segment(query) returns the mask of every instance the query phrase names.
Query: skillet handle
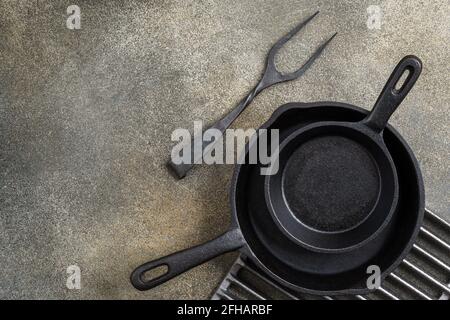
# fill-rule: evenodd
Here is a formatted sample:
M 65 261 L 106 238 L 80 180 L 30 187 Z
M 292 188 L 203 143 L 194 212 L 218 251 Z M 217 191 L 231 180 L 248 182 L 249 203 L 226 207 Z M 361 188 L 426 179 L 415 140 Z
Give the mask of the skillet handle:
M 187 271 L 192 268 L 208 261 L 222 254 L 239 249 L 246 243 L 239 228 L 231 230 L 212 240 L 200 245 L 177 252 L 156 260 L 145 263 L 134 270 L 131 275 L 130 280 L 133 286 L 137 289 L 142 291 L 150 289 L 164 283 L 178 275 Z M 163 266 L 167 267 L 167 270 L 164 274 L 152 279 L 144 279 L 144 275 L 149 271 Z
M 378 133 L 381 133 L 386 126 L 389 119 L 410 91 L 421 73 L 422 67 L 422 62 L 418 57 L 410 55 L 403 58 L 397 65 L 383 89 L 371 112 L 362 122 L 367 126 Z M 400 79 L 401 79 L 405 72 L 409 72 L 401 87 L 398 90 L 396 87 Z

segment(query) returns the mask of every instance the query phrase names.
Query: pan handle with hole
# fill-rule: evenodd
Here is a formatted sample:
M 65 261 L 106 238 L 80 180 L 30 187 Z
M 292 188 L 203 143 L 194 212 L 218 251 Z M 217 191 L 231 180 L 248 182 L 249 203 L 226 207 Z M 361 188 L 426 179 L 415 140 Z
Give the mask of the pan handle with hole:
M 225 253 L 236 250 L 245 245 L 245 241 L 240 230 L 241 229 L 233 229 L 212 240 L 200 245 L 177 252 L 156 260 L 148 262 L 140 266 L 133 271 L 130 279 L 133 286 L 137 289 L 142 291 L 150 289 L 164 283 L 172 278 L 214 258 Z M 151 279 L 145 279 L 145 274 L 162 266 L 166 266 L 166 273 Z
M 422 68 L 422 62 L 418 57 L 410 55 L 403 58 L 398 64 L 389 78 L 371 112 L 363 121 L 363 124 L 380 134 L 386 126 L 391 116 L 407 95 L 420 75 Z M 403 83 L 399 83 L 403 79 L 406 74 L 406 78 Z M 397 87 L 401 84 L 400 88 Z

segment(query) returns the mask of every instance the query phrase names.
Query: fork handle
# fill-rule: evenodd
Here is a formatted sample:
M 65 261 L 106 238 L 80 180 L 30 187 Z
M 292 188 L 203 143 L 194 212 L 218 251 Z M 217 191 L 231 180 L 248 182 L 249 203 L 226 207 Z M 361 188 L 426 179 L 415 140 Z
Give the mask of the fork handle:
M 171 168 L 179 179 L 183 179 L 192 168 L 193 166 L 201 160 L 205 152 L 214 146 L 217 142 L 217 140 L 211 141 L 203 141 L 204 132 L 209 129 L 218 129 L 223 135 L 227 129 L 252 101 L 266 86 L 263 86 L 263 81 L 260 81 L 256 87 L 252 90 L 249 93 L 234 109 L 199 135 L 197 135 L 189 142 L 189 150 L 191 150 L 191 163 L 182 163 L 178 164 L 174 163 L 172 159 L 168 162 L 169 167 Z M 198 146 L 201 145 L 201 152 L 195 152 L 195 146 Z

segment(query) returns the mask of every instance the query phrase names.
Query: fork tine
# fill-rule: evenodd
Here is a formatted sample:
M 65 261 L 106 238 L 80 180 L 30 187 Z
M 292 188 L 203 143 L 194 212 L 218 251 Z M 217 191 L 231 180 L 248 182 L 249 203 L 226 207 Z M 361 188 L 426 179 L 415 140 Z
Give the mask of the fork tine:
M 316 50 L 312 56 L 308 59 L 306 63 L 297 70 L 291 73 L 282 76 L 287 80 L 292 80 L 297 78 L 304 74 L 314 62 L 321 54 L 323 51 L 334 38 L 337 34 L 337 32 L 336 32 Z
M 270 50 L 269 55 L 268 54 L 269 59 L 273 61 L 276 54 L 281 47 L 287 42 L 296 34 L 307 24 L 316 16 L 319 14 L 319 11 L 315 12 L 315 13 L 305 20 L 301 22 L 293 29 L 288 33 L 277 41 L 272 47 Z

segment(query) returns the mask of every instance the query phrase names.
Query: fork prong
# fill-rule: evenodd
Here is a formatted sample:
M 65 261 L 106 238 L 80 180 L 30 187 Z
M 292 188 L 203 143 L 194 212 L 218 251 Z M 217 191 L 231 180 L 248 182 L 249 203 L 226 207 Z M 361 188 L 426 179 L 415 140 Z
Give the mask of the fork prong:
M 308 60 L 300 68 L 293 72 L 285 75 L 283 76 L 287 79 L 292 80 L 297 78 L 304 74 L 314 62 L 321 54 L 323 51 L 328 45 L 335 37 L 338 33 L 336 32 L 326 41 L 322 44 L 320 46 Z
M 319 10 L 305 20 L 301 22 L 293 29 L 288 33 L 277 41 L 271 48 L 269 53 L 269 57 L 270 59 L 274 59 L 274 57 L 278 50 L 296 34 L 307 24 L 316 16 L 319 14 Z

